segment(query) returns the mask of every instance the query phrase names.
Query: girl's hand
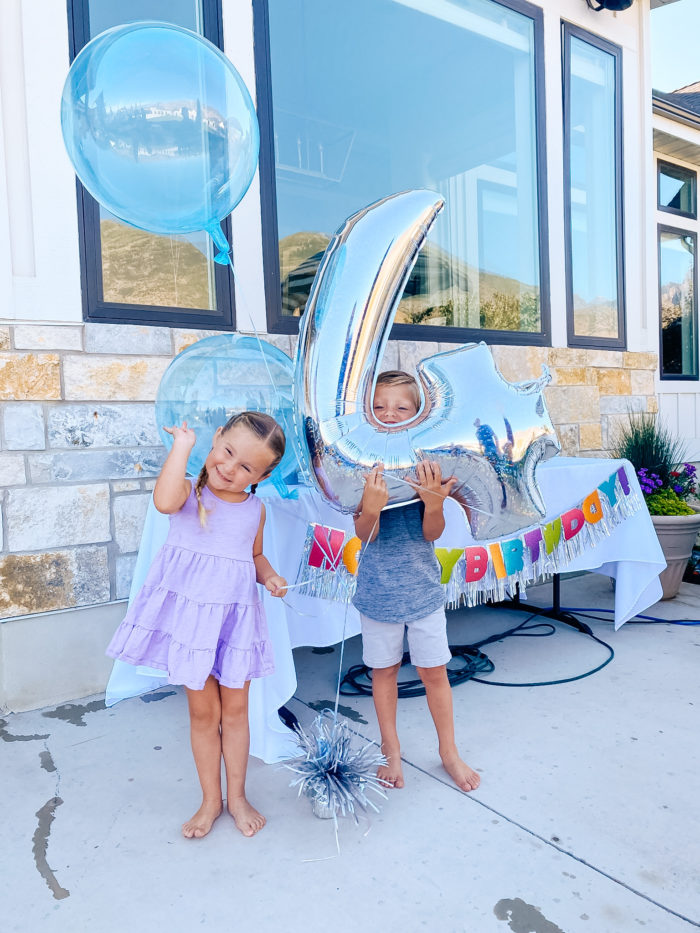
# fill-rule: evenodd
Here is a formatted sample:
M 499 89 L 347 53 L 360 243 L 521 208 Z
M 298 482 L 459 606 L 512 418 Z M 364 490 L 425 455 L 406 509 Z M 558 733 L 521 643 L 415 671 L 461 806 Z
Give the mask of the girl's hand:
M 183 421 L 182 426 L 163 427 L 164 432 L 173 435 L 173 446 L 181 447 L 189 452 L 194 446 L 196 440 L 196 436 L 194 430 L 188 427 L 186 421 Z
M 264 584 L 269 593 L 274 597 L 283 597 L 287 591 L 287 580 L 278 574 L 273 574 L 266 579 Z
M 438 502 L 441 506 L 445 498 L 450 495 L 453 487 L 457 481 L 454 476 L 442 482 L 441 469 L 437 462 L 425 460 L 418 463 L 416 467 L 416 474 L 418 483 L 417 492 L 422 501 L 429 507 L 435 507 Z
M 366 511 L 372 513 L 379 513 L 387 503 L 389 496 L 387 486 L 382 474 L 384 469 L 384 463 L 379 463 L 374 467 L 370 473 L 365 476 L 365 485 L 361 507 L 362 511 Z

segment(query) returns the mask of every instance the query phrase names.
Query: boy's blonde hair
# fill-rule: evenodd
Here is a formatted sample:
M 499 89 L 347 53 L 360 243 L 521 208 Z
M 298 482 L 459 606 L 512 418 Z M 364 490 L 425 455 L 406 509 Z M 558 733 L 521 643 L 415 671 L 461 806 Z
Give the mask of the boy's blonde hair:
M 378 377 L 376 383 L 376 387 L 383 385 L 391 386 L 398 385 L 406 385 L 411 387 L 411 394 L 413 395 L 416 411 L 420 409 L 421 403 L 420 396 L 420 392 L 417 381 L 414 377 L 403 371 L 393 370 L 382 372 Z
M 244 426 L 267 444 L 274 456 L 268 471 L 271 472 L 280 462 L 284 454 L 286 446 L 286 440 L 283 430 L 273 418 L 265 413 L 250 411 L 244 411 L 232 416 L 224 425 L 221 432 L 222 436 L 235 426 L 240 425 Z M 201 500 L 201 492 L 208 479 L 208 472 L 204 464 L 195 483 L 195 491 L 199 520 L 202 527 L 206 527 L 207 511 Z M 257 483 L 251 486 L 251 492 L 255 493 Z

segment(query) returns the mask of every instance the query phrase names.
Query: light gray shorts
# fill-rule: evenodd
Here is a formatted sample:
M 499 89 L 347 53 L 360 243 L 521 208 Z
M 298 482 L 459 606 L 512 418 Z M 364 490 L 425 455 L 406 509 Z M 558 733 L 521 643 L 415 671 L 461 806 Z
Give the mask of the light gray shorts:
M 360 613 L 363 648 L 363 662 L 372 669 L 391 667 L 402 660 L 404 649 L 404 632 L 407 637 L 411 663 L 417 667 L 437 667 L 447 664 L 452 656 L 449 648 L 446 630 L 446 615 L 442 607 L 425 617 L 408 623 L 394 623 L 378 622 Z

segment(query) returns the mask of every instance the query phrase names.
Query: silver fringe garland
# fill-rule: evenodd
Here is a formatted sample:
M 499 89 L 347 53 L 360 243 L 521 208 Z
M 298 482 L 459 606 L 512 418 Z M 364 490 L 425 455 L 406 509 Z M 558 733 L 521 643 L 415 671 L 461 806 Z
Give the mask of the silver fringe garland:
M 490 601 L 499 602 L 515 594 L 517 584 L 521 596 L 525 598 L 527 585 L 535 585 L 555 573 L 561 572 L 575 559 L 610 535 L 615 528 L 642 507 L 643 502 L 634 490 L 625 495 L 618 476 L 615 482 L 616 503 L 612 507 L 605 493 L 599 496 L 603 515 L 596 523 L 585 522 L 581 531 L 567 541 L 562 534 L 558 543 L 550 554 L 545 553 L 544 541 L 540 540 L 538 558 L 533 562 L 529 547 L 523 547 L 523 569 L 499 580 L 490 558 L 486 574 L 478 581 L 466 582 L 466 560 L 464 553 L 455 564 L 448 582 L 444 587 L 446 608 L 453 609 L 463 606 L 471 607 Z M 356 579 L 346 568 L 341 557 L 335 562 L 332 554 L 327 555 L 329 564 L 336 563 L 336 570 L 310 567 L 308 561 L 315 538 L 315 524 L 309 524 L 296 581 L 305 584 L 304 595 L 341 602 L 349 602 L 354 594 Z M 530 531 L 545 526 L 541 523 L 522 530 L 518 536 L 510 536 L 494 542 L 479 542 L 478 546 L 488 548 L 489 544 L 511 540 L 515 537 L 523 538 Z

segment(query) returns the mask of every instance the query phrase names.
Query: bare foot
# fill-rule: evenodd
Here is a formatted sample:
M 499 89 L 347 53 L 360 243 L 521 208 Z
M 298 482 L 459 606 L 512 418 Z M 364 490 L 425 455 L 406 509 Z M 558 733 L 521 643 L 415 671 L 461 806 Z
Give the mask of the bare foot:
M 193 817 L 182 825 L 182 833 L 185 838 L 201 838 L 205 836 L 209 833 L 214 822 L 222 812 L 223 807 L 221 802 L 203 802 L 201 807 Z
M 377 777 L 383 786 L 399 789 L 404 787 L 404 782 L 400 752 L 398 747 L 394 750 L 389 751 L 382 745 L 382 750 L 387 760 L 387 764 L 379 767 L 377 771 Z
M 243 835 L 250 838 L 265 826 L 267 820 L 249 803 L 245 797 L 238 797 L 236 798 L 229 798 L 227 803 L 229 812 L 233 818 L 236 826 Z
M 480 784 L 480 778 L 478 774 L 463 761 L 456 751 L 452 754 L 442 757 L 442 762 L 445 769 L 458 787 L 463 791 L 468 792 L 477 789 Z

